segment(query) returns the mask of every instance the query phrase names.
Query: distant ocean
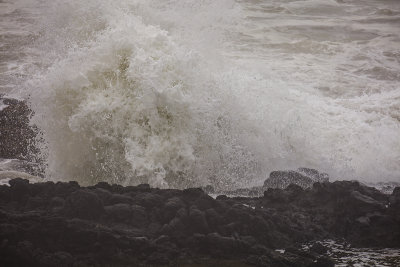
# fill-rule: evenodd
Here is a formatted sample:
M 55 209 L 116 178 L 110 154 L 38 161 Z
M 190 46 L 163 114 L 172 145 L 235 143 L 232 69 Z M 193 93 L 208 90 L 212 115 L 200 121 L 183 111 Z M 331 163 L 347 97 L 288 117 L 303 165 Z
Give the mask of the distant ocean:
M 260 1 L 202 0 L 0 0 L 0 94 L 27 100 L 34 113 L 31 123 L 37 126 L 43 134 L 39 155 L 46 164 L 46 178 L 54 180 L 77 180 L 84 185 L 105 181 L 126 185 L 150 182 L 151 186 L 179 188 L 209 184 L 217 188 L 228 189 L 262 184 L 271 171 L 307 167 L 329 173 L 332 179 L 358 179 L 364 182 L 400 181 L 400 0 L 307 0 L 303 1 L 281 0 Z

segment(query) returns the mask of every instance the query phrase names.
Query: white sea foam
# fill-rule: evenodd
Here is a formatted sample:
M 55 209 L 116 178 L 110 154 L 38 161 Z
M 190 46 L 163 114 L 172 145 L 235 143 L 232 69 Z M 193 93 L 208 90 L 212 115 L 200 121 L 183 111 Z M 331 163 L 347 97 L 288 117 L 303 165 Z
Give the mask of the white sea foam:
M 399 39 L 400 5 L 394 1 L 359 3 L 355 1 L 241 1 L 176 1 L 106 0 L 70 1 L 55 0 L 45 4 L 37 28 L 40 38 L 26 50 L 38 65 L 26 81 L 25 91 L 15 93 L 27 97 L 35 114 L 32 120 L 42 131 L 44 139 L 42 153 L 48 164 L 46 174 L 49 179 L 75 179 L 86 185 L 102 180 L 127 184 L 146 182 L 159 187 L 181 187 L 209 184 L 222 189 L 261 184 L 272 170 L 308 166 L 328 173 L 335 179 L 360 179 L 366 181 L 399 180 L 400 174 L 400 58 Z
M 0 100 L 0 111 L 1 111 L 7 107 L 9 106 L 7 105 L 2 101 L 4 100 Z
M 395 248 L 378 249 L 370 248 L 354 248 L 347 244 L 342 243 L 331 240 L 322 240 L 324 241 L 316 242 L 321 244 L 326 247 L 328 251 L 327 254 L 330 257 L 335 260 L 335 266 L 340 267 L 345 267 L 351 265 L 356 267 L 371 266 L 383 267 L 388 266 L 398 266 L 400 263 L 400 250 Z M 308 251 L 313 244 L 309 243 L 303 245 L 303 250 Z

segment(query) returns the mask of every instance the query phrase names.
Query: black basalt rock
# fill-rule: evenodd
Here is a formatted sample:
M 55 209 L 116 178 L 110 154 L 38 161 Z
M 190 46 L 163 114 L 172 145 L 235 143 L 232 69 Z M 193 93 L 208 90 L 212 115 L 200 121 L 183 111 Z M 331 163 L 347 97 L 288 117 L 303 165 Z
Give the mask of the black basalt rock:
M 162 215 L 163 221 L 169 221 L 176 216 L 177 211 L 181 209 L 186 207 L 185 203 L 178 197 L 174 197 L 167 199 L 162 210 Z
M 400 247 L 400 215 L 399 203 L 400 189 L 395 189 L 392 195 L 385 195 L 357 182 L 347 181 L 314 183 L 313 188 L 305 189 L 293 183 L 284 189 L 267 188 L 263 197 L 218 197 L 214 200 L 198 188 L 182 190 L 170 189 L 166 190 L 133 186 L 126 187 L 102 183 L 89 187 L 81 187 L 76 183 L 45 183 L 31 184 L 21 178 L 10 181 L 10 186 L 0 186 L 0 266 L 144 266 L 165 264 L 173 266 L 209 262 L 203 266 L 219 266 L 219 260 L 228 262 L 227 266 L 247 266 L 251 264 L 258 266 L 332 266 L 333 262 L 325 255 L 325 249 L 315 245 L 310 252 L 301 251 L 300 244 L 317 240 L 332 239 L 344 239 L 355 246 Z M 276 253 L 274 249 L 286 248 L 286 253 Z
M 66 200 L 64 210 L 66 215 L 71 217 L 75 217 L 85 219 L 95 219 L 99 217 L 103 214 L 104 210 L 102 202 L 96 194 L 88 190 L 81 189 L 72 193 Z
M 313 184 L 317 182 L 321 183 L 329 181 L 329 176 L 325 173 L 319 173 L 317 170 L 308 168 L 300 168 L 295 171 L 291 170 L 285 171 L 274 171 L 270 173 L 269 178 L 265 180 L 264 185 L 265 188 L 277 188 L 284 189 L 292 184 L 299 186 L 303 188 L 310 188 Z
M 25 179 L 20 178 L 16 178 L 9 181 L 11 189 L 11 192 L 13 199 L 21 201 L 21 200 L 25 200 L 29 197 L 31 190 L 30 186 L 29 185 L 29 181 Z
M 204 212 L 196 208 L 198 207 L 194 206 L 191 206 L 193 207 L 190 207 L 188 219 L 189 219 L 189 226 L 195 234 L 196 233 L 200 233 L 204 234 L 210 232 L 206 217 Z
M 163 198 L 160 196 L 156 194 L 147 192 L 143 192 L 145 193 L 140 193 L 135 196 L 134 201 L 135 203 L 148 209 L 151 209 L 155 207 L 160 207 L 163 203 Z
M 400 207 L 400 187 L 396 187 L 393 191 L 389 199 L 391 208 L 398 207 Z
M 115 221 L 124 222 L 129 221 L 129 220 L 131 216 L 131 205 L 123 203 L 120 203 L 112 205 L 108 206 L 105 206 L 104 208 L 106 216 L 111 220 Z
M 320 243 L 321 242 L 317 242 L 315 243 L 310 247 L 310 251 L 316 253 L 320 255 L 326 254 L 328 252 L 328 248 Z

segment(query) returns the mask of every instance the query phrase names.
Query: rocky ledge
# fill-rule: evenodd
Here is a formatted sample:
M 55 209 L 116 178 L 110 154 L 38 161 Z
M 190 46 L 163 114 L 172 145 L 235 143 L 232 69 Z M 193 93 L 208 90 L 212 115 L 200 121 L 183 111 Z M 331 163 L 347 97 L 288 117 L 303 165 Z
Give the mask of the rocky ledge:
M 80 187 L 76 182 L 62 183 L 51 182 L 31 184 L 26 180 L 18 178 L 10 181 L 10 186 L 0 186 L 0 266 L 7 266 L 295 266 L 333 266 L 334 262 L 324 255 L 326 249 L 317 244 L 308 251 L 299 250 L 300 245 L 306 242 L 328 239 L 345 240 L 355 246 L 374 247 L 400 247 L 400 187 L 396 188 L 391 195 L 385 195 L 372 188 L 350 181 L 315 183 L 312 188 L 304 189 L 297 185 L 290 185 L 285 189 L 268 189 L 261 198 L 232 198 L 222 195 L 214 199 L 200 189 L 166 190 L 151 188 L 147 185 L 131 186 L 126 187 L 102 183 L 89 187 Z

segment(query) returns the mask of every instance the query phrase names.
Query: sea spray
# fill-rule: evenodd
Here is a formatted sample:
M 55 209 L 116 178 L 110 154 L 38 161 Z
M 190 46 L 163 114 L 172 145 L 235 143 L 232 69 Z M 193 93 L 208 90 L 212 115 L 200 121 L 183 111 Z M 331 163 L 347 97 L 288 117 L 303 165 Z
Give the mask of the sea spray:
M 362 80 L 369 67 L 356 71 L 353 65 L 340 77 L 336 71 L 346 67 L 342 62 L 361 45 L 376 36 L 359 29 L 342 28 L 349 36 L 342 37 L 340 31 L 327 38 L 316 25 L 286 25 L 283 31 L 279 25 L 279 19 L 268 24 L 264 22 L 272 11 L 262 4 L 230 1 L 100 1 L 54 1 L 43 11 L 44 17 L 39 23 L 39 36 L 30 50 L 40 63 L 26 83 L 24 94 L 35 113 L 31 123 L 37 125 L 43 134 L 42 155 L 47 163 L 46 174 L 47 179 L 77 180 L 84 184 L 92 184 L 101 181 L 124 184 L 149 183 L 153 186 L 178 188 L 210 184 L 217 188 L 227 189 L 261 184 L 273 169 L 295 169 L 301 166 L 311 167 L 330 174 L 334 179 L 395 180 L 400 176 L 400 136 L 398 116 L 399 91 L 392 79 L 380 87 L 372 78 Z M 274 10 L 280 15 L 303 10 L 289 3 L 282 11 Z M 374 57 L 375 50 L 367 47 L 359 57 Z M 382 45 L 390 51 L 395 49 L 381 40 Z M 305 33 L 308 39 L 297 35 Z
M 86 184 L 104 181 L 126 184 L 149 183 L 154 186 L 167 187 L 182 187 L 199 185 L 211 182 L 216 186 L 234 185 L 241 177 L 235 173 L 248 176 L 255 172 L 248 168 L 242 158 L 247 152 L 251 158 L 251 153 L 244 148 L 236 136 L 233 113 L 225 107 L 236 98 L 223 90 L 213 77 L 212 73 L 202 72 L 208 68 L 203 64 L 201 55 L 178 44 L 161 27 L 145 24 L 140 16 L 123 10 L 115 15 L 98 32 L 87 35 L 88 39 L 70 49 L 63 58 L 58 59 L 48 70 L 32 81 L 31 86 L 37 90 L 29 98 L 36 115 L 31 122 L 39 126 L 46 141 L 43 145 L 48 166 L 46 175 L 54 179 L 74 179 Z M 247 174 L 240 169 L 248 170 Z

